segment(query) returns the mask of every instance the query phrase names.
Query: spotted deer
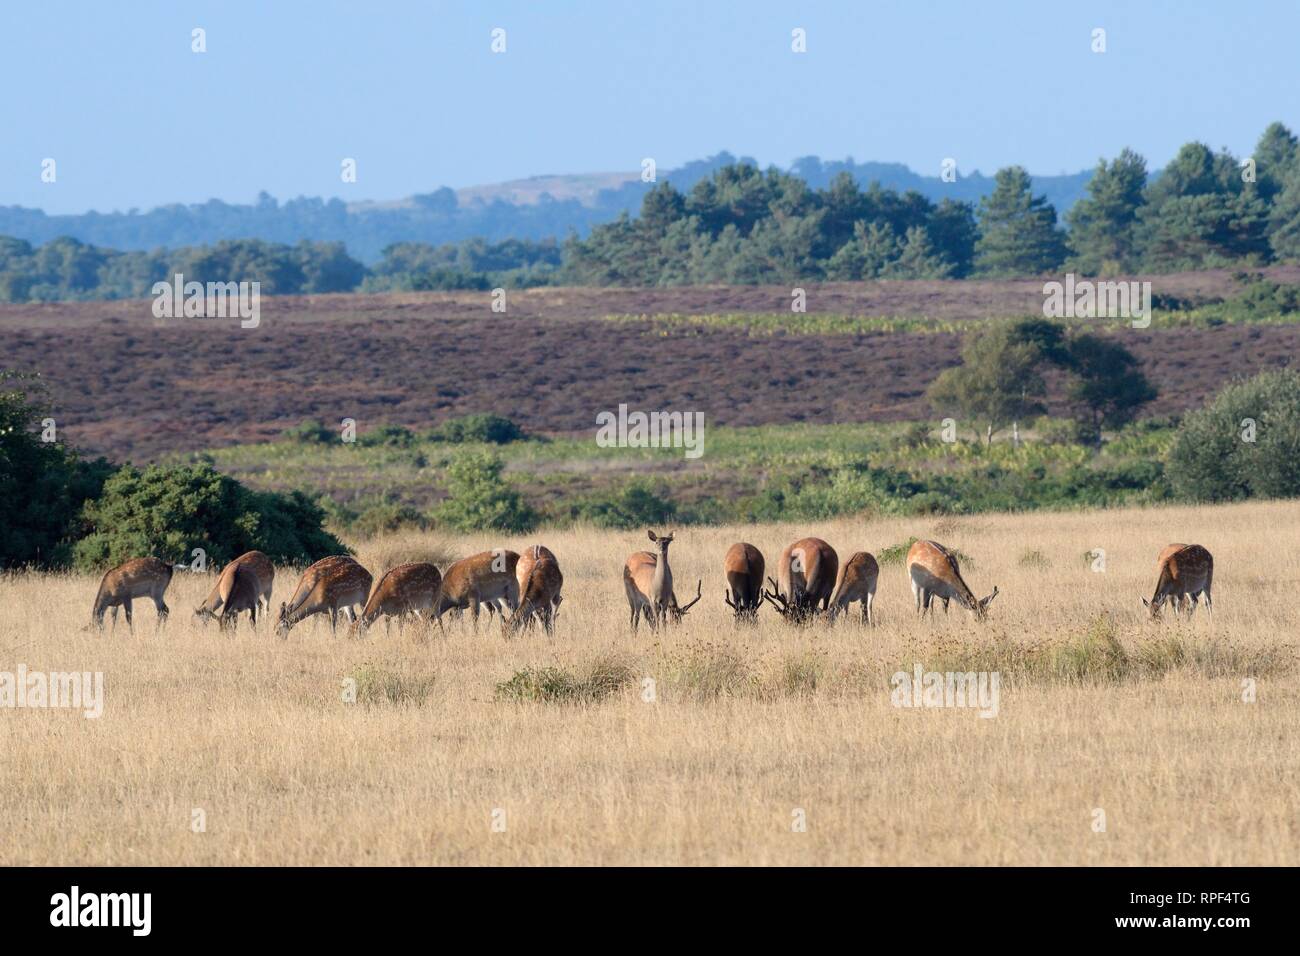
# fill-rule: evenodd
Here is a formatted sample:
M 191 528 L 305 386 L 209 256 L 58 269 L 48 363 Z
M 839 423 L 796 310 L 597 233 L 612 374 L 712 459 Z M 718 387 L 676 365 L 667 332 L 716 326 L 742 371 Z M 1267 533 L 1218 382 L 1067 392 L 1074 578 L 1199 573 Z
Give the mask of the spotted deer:
M 509 610 L 514 611 L 519 606 L 519 585 L 516 575 L 520 554 L 501 548 L 476 554 L 453 563 L 445 572 L 433 612 L 436 620 L 440 621 L 442 616 L 449 611 L 470 610 L 475 630 L 478 626 L 481 604 L 495 604 L 503 599 Z
M 549 635 L 553 632 L 555 617 L 562 599 L 563 576 L 556 558 L 549 549 L 541 545 L 534 545 L 526 550 L 518 562 L 516 574 L 519 587 L 519 605 L 511 618 L 503 623 L 507 634 L 515 634 L 522 628 L 530 627 L 535 617 L 541 621 L 545 633 Z
M 756 619 L 762 600 L 765 561 L 761 552 L 752 544 L 737 542 L 730 547 L 724 557 L 724 572 L 727 582 L 727 588 L 724 592 L 724 601 L 733 609 L 737 621 Z
M 107 572 L 102 579 L 92 608 L 92 626 L 102 631 L 104 612 L 112 608 L 112 629 L 115 629 L 119 606 L 124 610 L 128 627 L 133 633 L 132 600 L 138 598 L 149 598 L 154 602 L 160 627 L 166 620 L 170 610 L 164 601 L 164 595 L 173 575 L 173 566 L 154 557 L 130 559 Z
M 257 614 L 262 595 L 262 581 L 253 566 L 246 564 L 230 565 L 223 573 L 218 585 L 221 610 L 218 619 L 221 630 L 233 630 L 237 623 L 237 616 L 240 612 L 247 611 L 250 617 L 250 625 L 256 628 Z
M 1143 605 L 1148 608 L 1153 619 L 1158 618 L 1162 606 L 1167 602 L 1172 605 L 1175 616 L 1182 613 L 1185 598 L 1189 603 L 1187 612 L 1189 619 L 1197 608 L 1199 596 L 1204 595 L 1207 613 L 1212 615 L 1212 600 L 1213 558 L 1209 551 L 1200 545 L 1172 544 L 1161 551 L 1157 563 L 1157 580 L 1153 597 L 1149 600 L 1143 598 Z
M 828 608 L 835 586 L 839 565 L 838 556 L 832 547 L 822 539 L 809 537 L 794 542 L 783 550 L 777 570 L 777 580 L 767 578 L 773 590 L 763 592 L 763 596 L 788 620 L 795 623 L 803 623 L 815 616 L 819 609 L 824 611 Z
M 282 637 L 286 637 L 291 628 L 309 616 L 323 613 L 329 615 L 331 631 L 336 632 L 339 613 L 354 621 L 358 611 L 366 602 L 372 582 L 372 575 L 350 556 L 329 556 L 312 565 L 302 574 L 291 600 L 280 605 L 276 631 Z
M 257 580 L 258 598 L 264 612 L 269 612 L 271 605 L 271 597 L 274 578 L 274 566 L 268 557 L 261 551 L 249 551 L 234 559 L 226 565 L 214 586 L 202 604 L 195 608 L 194 615 L 196 622 L 203 623 L 210 619 L 217 619 L 223 604 L 222 589 L 231 587 L 227 579 L 235 574 L 236 567 L 247 566 L 252 570 Z
M 673 535 L 659 536 L 648 530 L 649 539 L 656 544 L 658 553 L 644 551 L 632 553 L 625 562 L 623 573 L 625 593 L 629 603 L 632 629 L 636 632 L 640 619 L 643 615 L 653 631 L 660 623 L 681 623 L 684 616 L 702 597 L 702 578 L 697 584 L 697 596 L 684 606 L 679 605 L 673 587 L 673 580 L 667 558 L 669 546 L 673 539 Z
M 961 576 L 958 559 L 949 549 L 933 541 L 918 540 L 909 548 L 906 564 L 918 611 L 922 617 L 930 610 L 934 598 L 940 598 L 947 614 L 950 600 L 955 599 L 959 605 L 971 611 L 977 620 L 984 621 L 987 617 L 987 608 L 998 595 L 999 589 L 995 586 L 989 595 L 981 599 L 976 598 Z
M 873 623 L 872 614 L 879 573 L 879 565 L 874 556 L 868 552 L 859 551 L 850 556 L 841 569 L 835 592 L 830 601 L 829 618 L 832 622 L 840 613 L 846 613 L 853 602 L 861 602 L 862 622 L 869 625 Z
M 421 620 L 422 612 L 431 612 L 435 605 L 443 577 L 432 563 L 417 562 L 397 565 L 383 575 L 373 589 L 358 620 L 354 622 L 351 631 L 353 635 L 361 635 L 382 615 L 385 619 L 386 633 L 391 624 L 391 619 L 396 616 L 400 630 L 411 615 Z

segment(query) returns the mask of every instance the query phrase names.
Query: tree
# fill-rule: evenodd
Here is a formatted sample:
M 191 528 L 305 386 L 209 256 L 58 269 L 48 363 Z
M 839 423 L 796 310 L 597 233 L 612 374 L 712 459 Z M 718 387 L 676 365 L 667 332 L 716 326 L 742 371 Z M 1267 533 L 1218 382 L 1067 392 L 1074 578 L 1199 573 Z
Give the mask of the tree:
M 1274 122 L 1267 127 L 1258 142 L 1252 157 L 1255 162 L 1256 183 L 1259 195 L 1267 203 L 1271 203 L 1284 186 L 1297 164 L 1298 148 L 1300 144 L 1295 135 L 1282 123 Z
M 1044 356 L 1036 344 L 1017 339 L 1011 326 L 1002 325 L 975 334 L 962 351 L 962 365 L 944 371 L 928 389 L 927 398 L 938 413 L 948 415 L 956 410 L 961 418 L 977 422 L 983 429 L 987 443 L 991 444 L 993 436 L 1014 421 L 1042 413 L 1046 386 L 1040 371 Z
M 1157 393 L 1140 368 L 1138 360 L 1127 348 L 1110 338 L 1089 333 L 1072 336 L 1068 344 L 1066 365 L 1073 374 L 1067 389 L 1067 397 L 1073 407 L 1079 435 L 1099 447 L 1103 428 L 1118 428 L 1133 420 L 1141 406 L 1153 400 Z
M 1271 250 L 1276 258 L 1289 260 L 1300 259 L 1300 166 L 1290 172 L 1279 194 L 1275 197 L 1269 224 Z
M 71 558 L 71 545 L 77 531 L 80 512 L 85 501 L 98 495 L 112 467 L 104 459 L 84 463 L 61 442 L 43 440 L 49 433 L 43 423 L 51 414 L 41 381 L 35 376 L 4 371 L 0 376 L 0 501 L 5 502 L 4 516 L 0 521 L 0 569 L 65 566 Z
M 1221 501 L 1257 497 L 1300 497 L 1300 373 L 1292 369 L 1265 371 L 1251 379 L 1226 386 L 1206 406 L 1184 417 L 1170 452 L 1168 471 L 1176 495 L 1193 501 Z
M 1032 180 L 1023 168 L 1015 166 L 997 171 L 994 192 L 981 200 L 979 208 L 980 236 L 976 244 L 976 270 L 985 275 L 1035 275 L 1054 270 L 1062 263 L 1065 251 L 1064 237 L 1057 225 L 1056 211 L 1043 196 L 1031 196 Z
M 1137 263 L 1136 227 L 1147 179 L 1146 161 L 1133 151 L 1126 149 L 1108 165 L 1104 159 L 1099 162 L 1088 184 L 1089 197 L 1078 201 L 1066 215 L 1070 226 L 1069 243 L 1074 255 L 1073 266 L 1084 274 L 1113 274 L 1133 268 Z
M 437 520 L 458 531 L 467 532 L 493 530 L 521 533 L 530 531 L 538 521 L 537 513 L 525 503 L 521 495 L 500 477 L 505 465 L 501 459 L 488 453 L 471 453 L 458 458 L 448 469 L 449 498 L 438 507 L 435 514 Z

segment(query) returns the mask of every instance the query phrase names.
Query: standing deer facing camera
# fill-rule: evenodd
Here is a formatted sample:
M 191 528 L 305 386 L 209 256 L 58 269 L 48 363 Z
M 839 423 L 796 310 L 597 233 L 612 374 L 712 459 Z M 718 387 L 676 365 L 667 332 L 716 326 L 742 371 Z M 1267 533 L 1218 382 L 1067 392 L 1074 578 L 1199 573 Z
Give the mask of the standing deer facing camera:
M 909 549 L 906 564 L 918 611 L 922 617 L 931 609 L 932 600 L 937 597 L 942 600 L 946 614 L 950 600 L 956 599 L 959 605 L 971 611 L 977 620 L 984 621 L 987 617 L 987 608 L 1000 592 L 997 587 L 985 598 L 977 599 L 962 578 L 957 558 L 950 550 L 935 542 L 918 540 Z
M 92 610 L 92 624 L 102 631 L 104 612 L 111 608 L 113 629 L 116 624 L 119 606 L 124 609 L 128 627 L 133 633 L 132 612 L 132 599 L 146 597 L 152 599 L 156 607 L 159 627 L 165 622 L 170 610 L 162 599 L 173 575 L 173 566 L 154 557 L 129 559 L 107 572 L 101 581 Z
M 1198 596 L 1204 595 L 1207 613 L 1212 614 L 1212 600 L 1213 558 L 1209 551 L 1200 545 L 1170 544 L 1159 554 L 1157 565 L 1158 577 L 1153 597 L 1149 600 L 1143 599 L 1144 606 L 1148 608 L 1153 619 L 1158 618 L 1161 606 L 1168 601 L 1172 606 L 1176 616 L 1182 612 L 1184 598 L 1189 600 L 1188 615 L 1189 619 L 1198 605 Z
M 879 573 L 879 565 L 873 555 L 867 552 L 856 552 L 845 563 L 840 572 L 836 590 L 830 601 L 829 617 L 832 622 L 838 614 L 846 612 L 852 602 L 861 602 L 862 620 L 864 624 L 872 624 L 872 611 Z
M 762 601 L 765 561 L 761 552 L 753 545 L 741 542 L 731 545 L 724 557 L 724 573 L 729 587 L 724 593 L 724 601 L 735 611 L 736 620 L 755 620 Z
M 680 623 L 685 614 L 700 600 L 702 592 L 702 578 L 697 584 L 697 596 L 685 606 L 679 606 L 674 592 L 672 572 L 668 562 L 668 549 L 673 540 L 673 535 L 658 536 L 651 530 L 647 531 L 649 539 L 656 544 L 657 552 L 636 552 L 628 557 L 623 572 L 625 591 L 630 607 L 632 629 L 636 631 L 640 617 L 644 616 L 652 630 L 669 621 Z
M 798 540 L 784 549 L 777 569 L 778 579 L 774 582 L 769 576 L 772 592 L 765 591 L 763 596 L 791 623 L 806 623 L 821 610 L 827 610 L 834 590 L 839 566 L 838 556 L 832 547 L 822 539 L 811 537 Z

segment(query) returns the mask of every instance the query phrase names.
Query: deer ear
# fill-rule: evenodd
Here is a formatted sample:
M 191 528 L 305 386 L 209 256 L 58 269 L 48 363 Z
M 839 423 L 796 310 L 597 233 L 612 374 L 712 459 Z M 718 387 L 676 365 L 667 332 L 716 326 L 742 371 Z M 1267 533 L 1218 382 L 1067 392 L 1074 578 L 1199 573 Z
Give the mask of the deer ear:
M 1150 607 L 1150 603 L 1147 598 L 1142 598 L 1142 603 L 1144 607 Z
M 655 542 L 658 540 L 656 534 L 651 530 L 647 530 L 648 537 L 650 541 Z

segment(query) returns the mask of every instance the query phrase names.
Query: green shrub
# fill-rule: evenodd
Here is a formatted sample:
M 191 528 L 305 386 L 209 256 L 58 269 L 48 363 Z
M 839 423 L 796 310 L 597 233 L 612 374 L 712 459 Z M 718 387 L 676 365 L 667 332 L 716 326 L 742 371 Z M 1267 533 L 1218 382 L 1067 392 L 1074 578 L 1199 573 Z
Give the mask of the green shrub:
M 498 701 L 546 703 L 585 704 L 597 703 L 617 693 L 635 682 L 636 674 L 628 660 L 618 655 L 602 655 L 594 660 L 584 673 L 578 674 L 560 667 L 528 667 L 515 672 L 509 679 L 496 684 L 495 696 Z
M 322 529 L 323 509 L 297 490 L 287 494 L 251 491 L 232 478 L 218 473 L 205 463 L 179 467 L 151 466 L 142 471 L 126 465 L 105 482 L 100 498 L 86 503 L 82 514 L 89 533 L 74 548 L 75 565 L 83 569 L 99 569 L 138 556 L 153 555 L 168 561 L 189 561 L 193 549 L 203 548 L 209 564 L 219 566 L 247 550 L 261 550 L 277 563 L 304 563 L 347 551 L 342 542 Z
M 349 524 L 348 529 L 351 533 L 361 537 L 374 537 L 407 529 L 426 530 L 431 522 L 427 516 L 414 507 L 398 503 L 383 503 L 370 506 L 360 511 Z
M 4 501 L 4 514 L 0 521 L 0 570 L 29 566 L 62 567 L 70 561 L 73 541 L 79 529 L 80 514 L 85 502 L 99 495 L 114 467 L 102 458 L 86 463 L 62 443 L 42 441 L 43 421 L 50 415 L 42 384 L 36 377 L 7 372 L 0 374 L 0 501 Z
M 532 530 L 537 525 L 538 515 L 501 476 L 504 466 L 500 459 L 488 453 L 470 453 L 459 458 L 448 467 L 449 498 L 440 505 L 435 513 L 437 520 L 458 531 L 466 532 L 493 530 L 522 533 Z
M 593 496 L 579 501 L 573 509 L 573 516 L 588 521 L 600 528 L 628 529 L 664 525 L 677 520 L 677 505 L 666 495 L 663 486 L 656 486 L 646 481 L 635 480 L 617 491 L 603 496 Z
M 458 418 L 450 419 L 428 433 L 429 440 L 438 442 L 455 443 L 480 442 L 494 444 L 506 444 L 523 440 L 527 437 L 522 429 L 512 421 L 504 417 L 488 414 L 473 414 Z
M 283 438 L 302 444 L 329 444 L 339 440 L 339 433 L 328 428 L 318 420 L 307 420 L 296 426 L 284 431 Z
M 1167 468 L 1172 487 L 1176 496 L 1193 501 L 1220 501 L 1259 497 L 1290 497 L 1300 495 L 1300 372 L 1287 369 L 1264 372 L 1249 380 L 1226 386 L 1206 407 L 1186 415 L 1175 437 Z
M 416 442 L 416 434 L 409 429 L 399 425 L 385 424 L 358 437 L 358 444 L 367 447 L 385 446 L 403 448 L 409 448 Z
M 356 703 L 370 707 L 388 704 L 399 706 L 422 706 L 427 700 L 434 686 L 435 678 L 433 674 L 412 673 L 410 669 L 396 670 L 365 662 L 348 676 L 355 682 Z

